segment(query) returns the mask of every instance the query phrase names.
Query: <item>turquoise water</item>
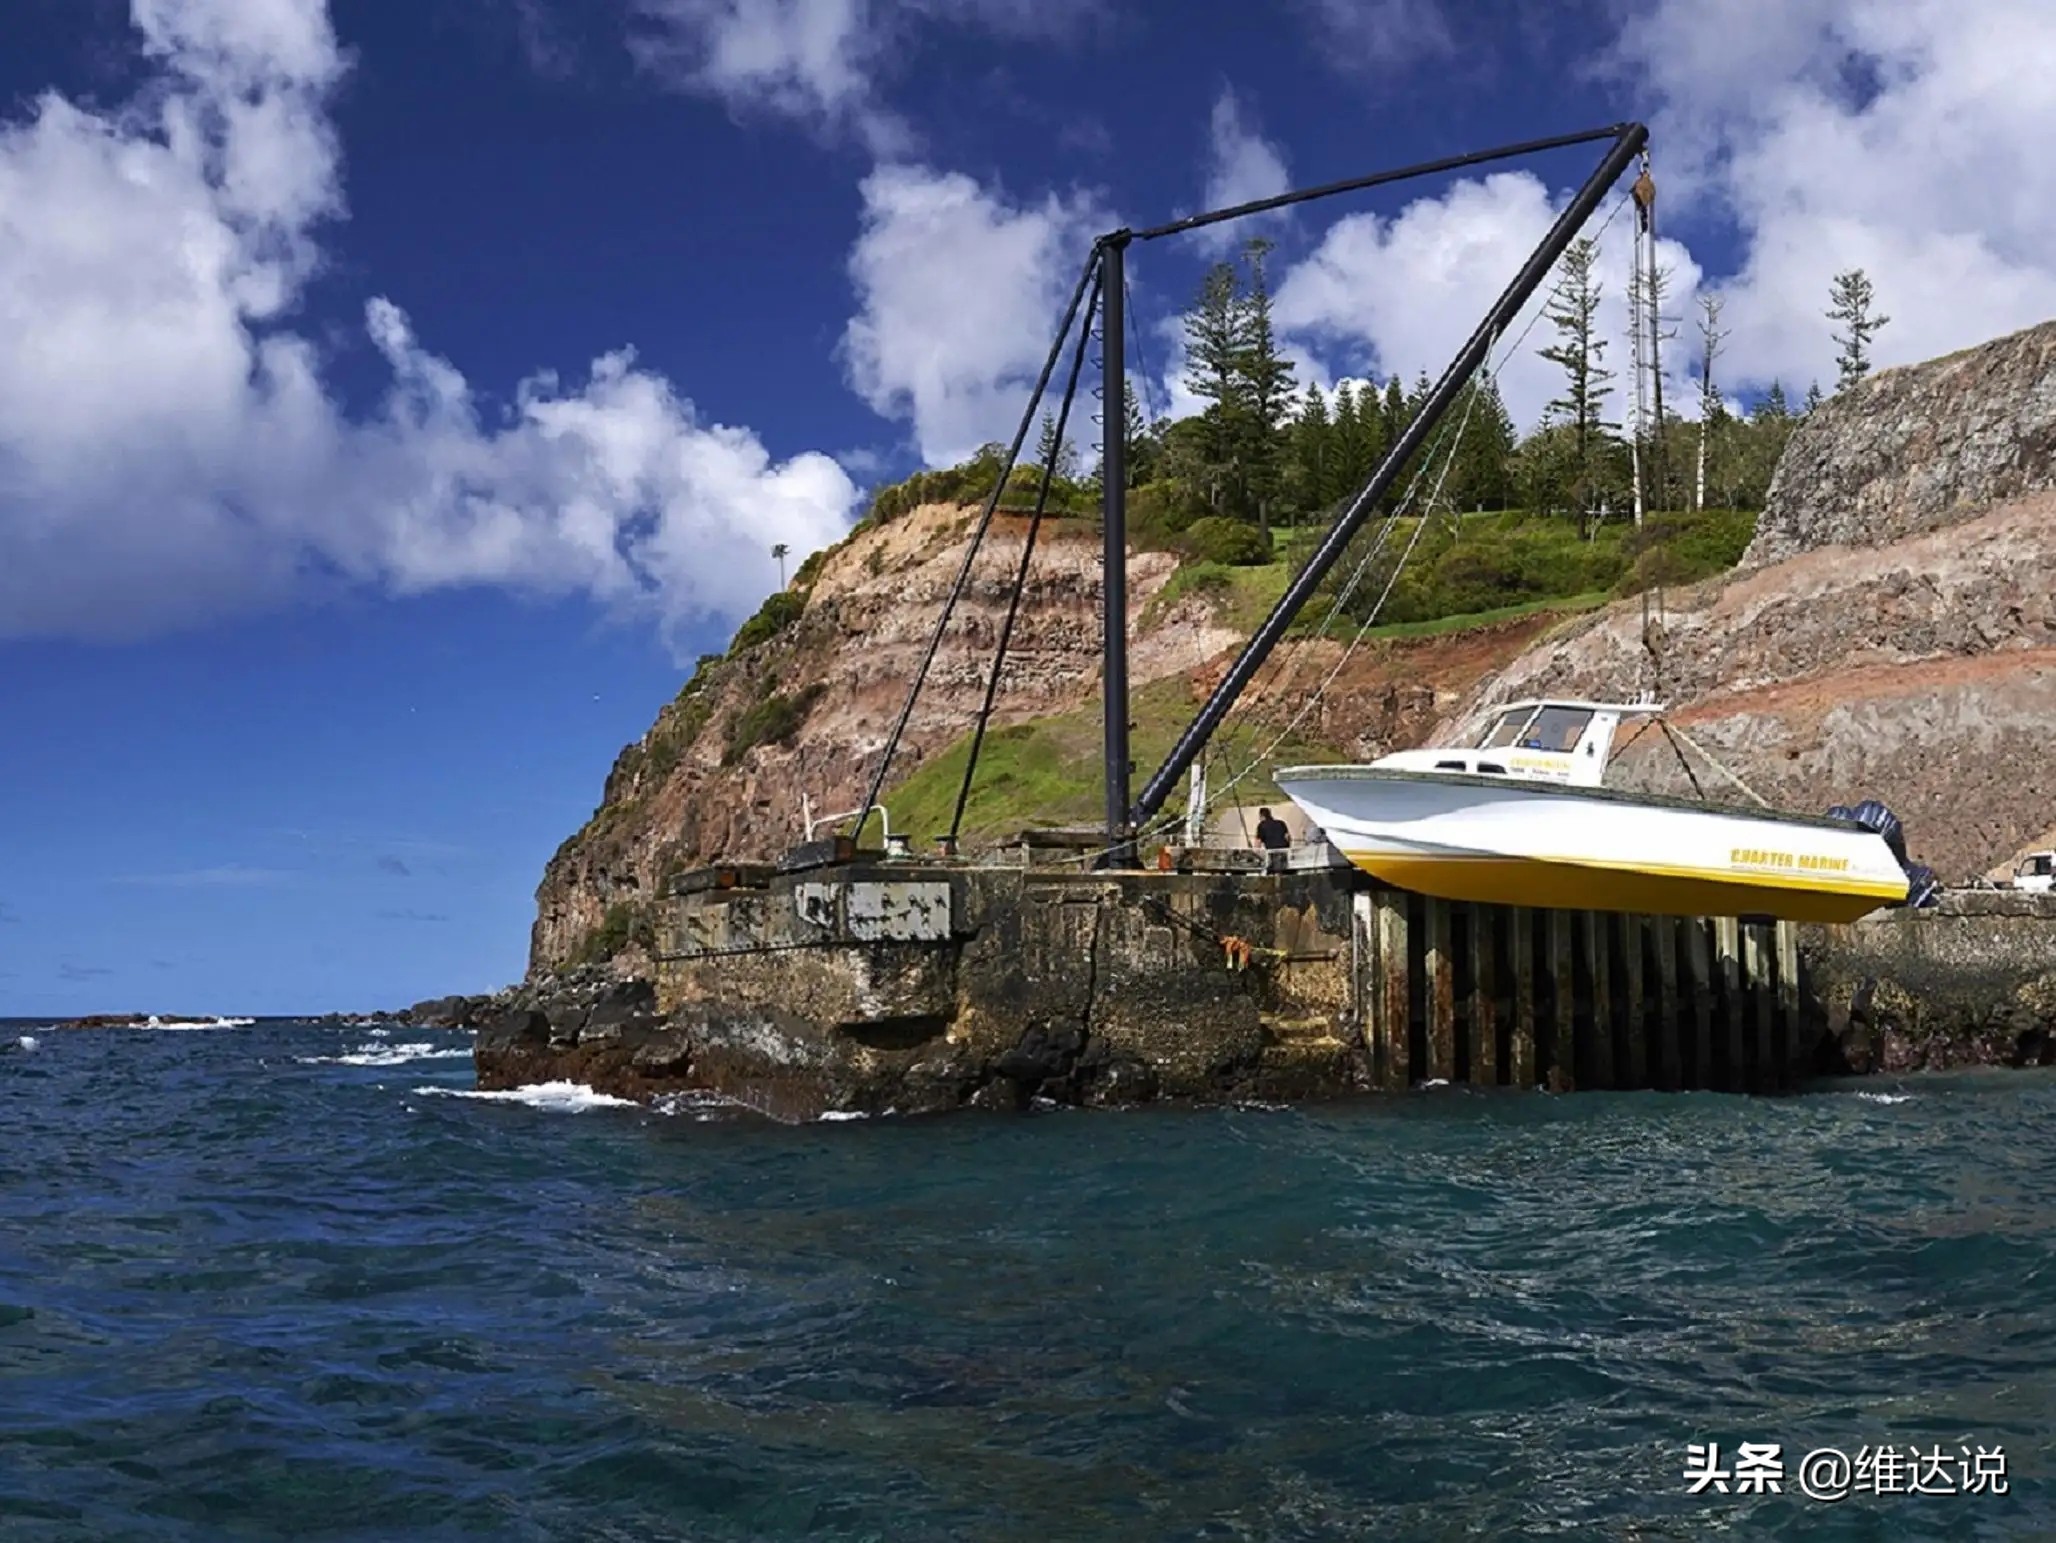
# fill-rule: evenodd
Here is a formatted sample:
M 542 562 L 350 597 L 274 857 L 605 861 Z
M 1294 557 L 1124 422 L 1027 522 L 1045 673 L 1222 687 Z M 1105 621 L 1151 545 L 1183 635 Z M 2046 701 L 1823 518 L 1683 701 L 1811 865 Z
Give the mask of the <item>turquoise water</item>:
M 0 1539 L 1263 1539 L 1516 1537 L 2023 1537 L 2056 1535 L 2056 1079 L 2035 1072 L 1882 1083 L 1769 1102 L 1712 1096 L 1432 1094 L 1312 1110 L 1069 1112 L 782 1128 L 732 1113 L 473 1098 L 464 1035 L 271 1024 L 209 1032 L 35 1032 L 35 1049 L 0 1052 Z M 1778 1441 L 1791 1464 L 1811 1447 L 2002 1445 L 2008 1494 L 1851 1496 L 1685 1494 L 1686 1445 Z

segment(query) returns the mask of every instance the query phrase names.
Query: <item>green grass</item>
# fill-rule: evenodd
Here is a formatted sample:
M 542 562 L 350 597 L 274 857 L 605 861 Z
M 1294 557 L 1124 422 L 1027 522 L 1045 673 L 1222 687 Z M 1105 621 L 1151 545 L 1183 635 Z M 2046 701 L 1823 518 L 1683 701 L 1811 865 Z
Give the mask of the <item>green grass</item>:
M 1365 637 L 1373 639 L 1401 639 L 1448 635 L 1523 617 L 1546 613 L 1575 614 L 1599 608 L 1614 597 L 1603 591 L 1593 591 L 1580 595 L 1531 601 L 1488 610 L 1436 618 L 1424 621 L 1381 624 L 1368 629 Z
M 1421 540 L 1370 639 L 1393 640 L 1447 635 L 1527 616 L 1582 613 L 1659 583 L 1682 584 L 1722 572 L 1739 558 L 1754 529 L 1754 514 L 1730 511 L 1653 517 L 1642 531 L 1615 517 L 1583 541 L 1569 519 L 1531 517 L 1516 511 L 1438 520 Z M 1103 817 L 1101 715 L 1096 704 L 1067 713 L 994 729 L 986 736 L 961 835 L 973 847 L 1033 825 L 1094 825 Z M 1153 599 L 1142 620 L 1151 626 L 1183 598 L 1204 596 L 1224 623 L 1247 635 L 1270 613 L 1321 532 L 1306 529 L 1273 532 L 1277 561 L 1253 567 L 1188 561 Z M 923 845 L 949 827 L 969 748 L 969 733 L 885 794 L 895 830 Z M 1197 711 L 1182 676 L 1137 689 L 1131 702 L 1137 791 Z M 1233 721 L 1215 737 L 1209 765 L 1214 790 L 1270 743 L 1271 731 Z M 1336 758 L 1333 747 L 1295 739 L 1277 748 L 1275 763 Z M 1325 585 L 1294 620 L 1292 636 L 1310 636 L 1327 613 L 1330 595 Z M 1283 797 L 1261 771 L 1236 786 L 1233 802 L 1262 803 Z M 1359 615 L 1384 586 L 1376 573 L 1360 589 Z M 1339 616 L 1326 635 L 1346 642 L 1358 623 Z M 1409 520 L 1396 531 L 1388 551 L 1403 547 L 1413 528 Z M 1183 807 L 1183 784 L 1165 806 Z M 1336 569 L 1347 572 L 1355 560 L 1346 554 Z
M 1070 712 L 990 730 L 985 739 L 961 834 L 967 846 L 985 845 L 1031 826 L 1094 825 L 1103 818 L 1101 711 L 1096 704 Z M 910 835 L 919 848 L 948 830 L 969 749 L 968 733 L 884 795 L 895 832 Z M 1171 749 L 1196 710 L 1182 676 L 1139 687 L 1131 697 L 1132 744 L 1136 792 Z M 1276 730 L 1233 721 L 1216 736 L 1210 754 L 1210 780 L 1215 790 L 1269 744 Z M 1334 748 L 1294 736 L 1274 753 L 1278 764 L 1337 758 Z M 1267 775 L 1258 771 L 1236 786 L 1231 800 L 1245 804 L 1281 801 L 1283 796 Z M 1165 808 L 1182 809 L 1186 784 L 1182 781 Z

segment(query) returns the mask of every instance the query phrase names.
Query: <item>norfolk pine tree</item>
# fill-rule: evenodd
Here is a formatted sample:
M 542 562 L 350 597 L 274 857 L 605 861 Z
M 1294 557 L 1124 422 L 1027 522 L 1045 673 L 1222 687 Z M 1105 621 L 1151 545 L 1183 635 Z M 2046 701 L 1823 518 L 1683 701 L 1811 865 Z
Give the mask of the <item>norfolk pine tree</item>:
M 1202 415 L 1202 470 L 1207 504 L 1218 510 L 1235 467 L 1241 434 L 1239 420 L 1244 408 L 1240 359 L 1243 349 L 1243 317 L 1235 269 L 1225 262 L 1210 267 L 1203 281 L 1197 307 L 1184 320 L 1187 359 L 1186 388 L 1209 404 Z
M 1729 334 L 1720 324 L 1723 299 L 1717 294 L 1709 292 L 1700 296 L 1699 334 L 1701 347 L 1700 396 L 1700 418 L 1693 508 L 1697 511 L 1705 508 L 1710 443 L 1717 427 L 1725 419 L 1725 410 L 1715 384 L 1714 366 L 1721 346 Z
M 1870 345 L 1872 338 L 1891 320 L 1888 316 L 1872 313 L 1875 297 L 1872 283 L 1863 269 L 1855 268 L 1835 275 L 1831 283 L 1830 308 L 1826 314 L 1829 320 L 1839 323 L 1841 329 L 1833 335 L 1839 349 L 1837 357 L 1838 376 L 1836 389 L 1838 393 L 1861 380 L 1870 370 Z
M 1260 525 L 1268 531 L 1271 508 L 1281 484 L 1285 447 L 1285 422 L 1291 401 L 1293 365 L 1277 351 L 1264 259 L 1273 244 L 1259 237 L 1245 246 L 1249 282 L 1241 306 L 1241 346 L 1236 366 L 1244 388 L 1245 406 L 1242 422 L 1245 445 L 1242 460 L 1245 479 Z
M 1592 238 L 1581 238 L 1568 248 L 1563 259 L 1563 273 L 1544 314 L 1560 335 L 1558 344 L 1538 350 L 1541 357 L 1559 365 L 1566 375 L 1564 395 L 1549 402 L 1547 411 L 1573 430 L 1572 498 L 1581 537 L 1589 535 L 1589 510 L 1599 487 L 1598 467 L 1609 425 L 1601 415 L 1614 373 L 1602 364 L 1606 341 L 1598 332 L 1597 316 L 1602 287 L 1595 274 L 1598 249 Z

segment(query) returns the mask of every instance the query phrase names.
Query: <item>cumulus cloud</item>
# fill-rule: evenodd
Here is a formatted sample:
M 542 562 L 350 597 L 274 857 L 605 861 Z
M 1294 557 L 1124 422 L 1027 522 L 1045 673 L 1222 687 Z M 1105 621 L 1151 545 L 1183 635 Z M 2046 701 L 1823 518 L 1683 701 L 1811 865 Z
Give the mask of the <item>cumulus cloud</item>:
M 1457 182 L 1439 196 L 1416 200 L 1391 218 L 1355 213 L 1335 223 L 1305 260 L 1291 268 L 1280 283 L 1275 304 L 1276 325 L 1317 353 L 1364 359 L 1379 377 L 1438 377 L 1566 203 L 1529 172 L 1513 172 Z M 1556 340 L 1547 320 L 1527 326 L 1548 301 L 1551 286 L 1545 283 L 1492 355 L 1504 361 L 1497 380 L 1510 414 L 1522 429 L 1532 426 L 1561 387 L 1562 371 L 1535 352 Z M 1586 228 L 1599 241 L 1600 335 L 1608 341 L 1606 364 L 1618 374 L 1609 413 L 1620 419 L 1632 393 L 1626 295 L 1633 258 L 1632 216 L 1624 213 L 1603 227 L 1604 212 Z M 1689 316 L 1702 275 L 1686 249 L 1667 240 L 1659 243 L 1658 264 L 1671 270 L 1666 315 Z M 1682 349 L 1665 361 L 1667 405 L 1687 400 L 1677 376 Z
M 907 121 L 884 101 L 885 78 L 907 50 L 908 37 L 921 23 L 945 23 L 1010 37 L 1047 38 L 1065 34 L 1094 12 L 1097 0 L 633 0 L 640 27 L 631 35 L 630 49 L 645 68 L 679 87 L 718 99 L 740 114 L 767 114 L 796 120 L 829 134 L 851 133 L 878 156 L 905 154 L 916 139 Z
M 1291 187 L 1283 150 L 1263 135 L 1260 125 L 1232 88 L 1224 85 L 1213 106 L 1209 126 L 1209 147 L 1203 209 L 1225 208 L 1282 194 Z M 1258 233 L 1258 223 L 1278 216 L 1260 216 L 1202 228 L 1196 238 L 1213 251 L 1224 251 Z
M 776 578 L 766 553 L 779 540 L 803 554 L 838 535 L 856 498 L 847 476 L 825 455 L 777 462 L 751 432 L 707 422 L 693 405 L 624 350 L 602 356 L 580 382 L 534 376 L 505 405 L 483 401 L 458 370 L 419 343 L 399 306 L 379 298 L 366 307 L 367 336 L 391 372 L 385 400 L 367 419 L 347 417 L 326 388 L 320 351 L 291 326 L 295 304 L 322 260 L 322 228 L 342 215 L 339 153 L 326 108 L 345 65 L 321 0 L 134 0 L 136 34 L 159 75 L 130 105 L 98 112 L 48 93 L 0 132 L 0 635 L 133 636 L 291 597 L 315 583 L 354 582 L 411 594 L 451 585 L 499 584 L 540 593 L 582 593 L 672 627 L 708 614 L 742 614 Z
M 1831 275 L 1850 266 L 1868 269 L 1891 321 L 1873 346 L 1881 365 L 1930 357 L 2056 315 L 2056 159 L 2056 99 L 2034 79 L 2032 61 L 2056 58 L 2056 13 L 2042 0 L 1742 0 L 1713 8 L 1688 0 L 1652 0 L 1629 19 L 1606 61 L 1655 93 L 1658 170 L 1682 195 L 1735 220 L 1748 254 L 1727 289 L 1728 367 L 1758 386 L 1778 376 L 1794 395 L 1813 379 L 1832 385 L 1834 345 L 1825 312 Z
M 962 460 L 987 441 L 1010 437 L 1049 347 L 1063 305 L 1095 235 L 1111 223 L 1086 197 L 1053 195 L 1020 206 L 962 174 L 909 165 L 885 165 L 862 182 L 862 229 L 848 263 L 859 304 L 840 345 L 850 385 L 876 412 L 909 422 L 919 454 L 931 466 Z

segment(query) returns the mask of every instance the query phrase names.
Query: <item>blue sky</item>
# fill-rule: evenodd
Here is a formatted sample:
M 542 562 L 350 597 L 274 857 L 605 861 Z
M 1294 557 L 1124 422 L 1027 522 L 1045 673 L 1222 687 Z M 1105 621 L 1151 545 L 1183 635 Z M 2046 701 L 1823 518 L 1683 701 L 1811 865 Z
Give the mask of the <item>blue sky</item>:
M 806 552 L 847 528 L 868 486 L 1005 434 L 1093 232 L 1429 156 L 1635 117 L 1650 120 L 1678 311 L 1717 294 L 1729 334 L 1719 371 L 1732 395 L 1830 375 L 1826 276 L 1865 265 L 1891 315 L 1880 358 L 1917 359 L 2056 314 L 2055 113 L 2039 83 L 2056 56 L 2056 21 L 2032 0 L 1595 0 L 1560 6 L 1416 0 L 1114 6 L 1090 0 L 316 0 L 10 0 L 0 102 L 0 1014 L 136 1009 L 273 1012 L 385 1005 L 518 976 L 542 863 L 591 810 L 612 757 L 776 582 L 773 541 Z M 1269 226 L 1281 326 L 1307 381 L 1438 368 L 1593 157 L 1572 151 L 1495 175 L 1356 198 Z M 1178 406 L 1176 319 L 1210 251 L 1194 242 L 1135 254 L 1136 321 L 1157 407 Z M 1547 367 L 1522 354 L 1501 378 L 1516 416 L 1531 420 L 1548 394 Z M 1625 220 L 1605 238 L 1612 272 L 1626 266 Z M 1692 369 L 1689 323 L 1670 367 Z

